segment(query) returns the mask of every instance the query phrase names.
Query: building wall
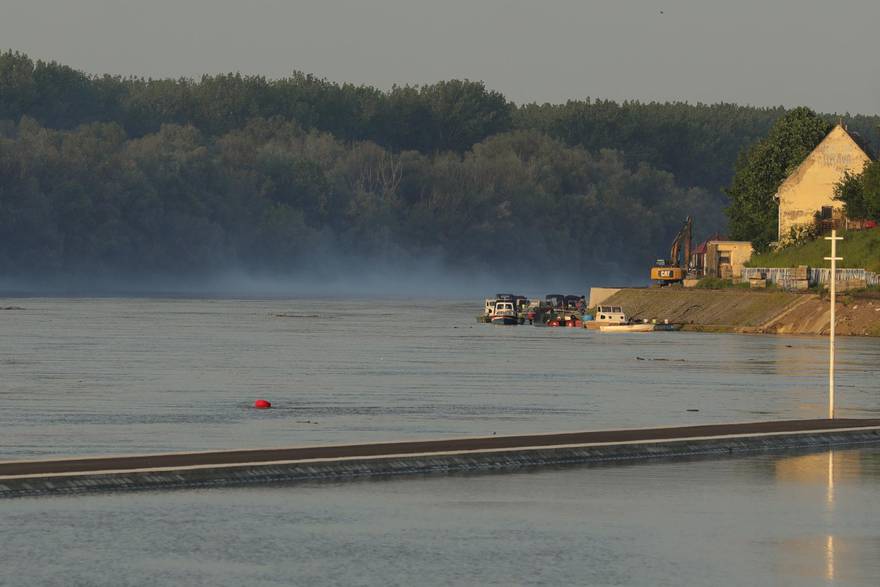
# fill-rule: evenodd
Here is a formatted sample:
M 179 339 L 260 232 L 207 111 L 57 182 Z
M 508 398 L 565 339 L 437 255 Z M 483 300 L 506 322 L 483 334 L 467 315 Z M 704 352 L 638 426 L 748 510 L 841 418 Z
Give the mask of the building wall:
M 833 199 L 835 184 L 839 182 L 847 171 L 859 173 L 870 159 L 841 125 L 837 125 L 816 148 L 781 185 L 778 191 L 779 206 L 778 239 L 783 242 L 789 236 L 792 227 L 813 223 L 815 214 L 824 206 L 829 206 L 835 209 L 842 209 L 842 203 Z
M 608 288 L 592 287 L 590 291 L 588 306 L 590 308 L 594 308 L 601 304 L 612 296 L 620 291 L 620 288 Z
M 707 244 L 707 250 L 705 258 L 705 275 L 711 277 L 721 277 L 719 264 L 722 257 L 729 257 L 732 271 L 732 277 L 735 279 L 741 279 L 744 264 L 750 260 L 753 250 L 751 242 L 745 241 L 709 241 Z

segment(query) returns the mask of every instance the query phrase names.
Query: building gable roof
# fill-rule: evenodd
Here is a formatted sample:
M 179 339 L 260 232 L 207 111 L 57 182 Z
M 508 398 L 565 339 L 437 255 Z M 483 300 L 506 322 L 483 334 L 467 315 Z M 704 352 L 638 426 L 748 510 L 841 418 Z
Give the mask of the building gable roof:
M 842 124 L 838 123 L 823 139 L 786 178 L 777 189 L 777 193 L 782 192 L 791 183 L 798 181 L 806 167 L 809 166 L 810 161 L 817 152 L 822 151 L 825 144 L 831 141 L 840 140 L 847 142 L 867 159 L 871 160 L 872 158 L 861 145 L 859 141 L 855 140 L 853 137 Z

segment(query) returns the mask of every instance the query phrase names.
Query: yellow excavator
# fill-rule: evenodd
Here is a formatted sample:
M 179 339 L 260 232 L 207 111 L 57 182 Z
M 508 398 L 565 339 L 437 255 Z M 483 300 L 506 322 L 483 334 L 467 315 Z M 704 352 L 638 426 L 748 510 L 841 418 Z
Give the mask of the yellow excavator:
M 658 259 L 650 272 L 651 280 L 660 286 L 681 283 L 686 276 L 693 246 L 693 218 L 688 216 L 672 243 L 668 259 Z M 679 257 L 683 251 L 683 260 Z

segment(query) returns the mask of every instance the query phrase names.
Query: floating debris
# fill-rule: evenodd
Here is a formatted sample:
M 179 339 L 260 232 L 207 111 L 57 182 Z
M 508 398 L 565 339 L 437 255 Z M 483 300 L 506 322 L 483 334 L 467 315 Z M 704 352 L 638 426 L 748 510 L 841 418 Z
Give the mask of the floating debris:
M 285 313 L 277 313 L 274 317 L 285 318 L 321 318 L 322 316 L 318 314 L 307 314 Z

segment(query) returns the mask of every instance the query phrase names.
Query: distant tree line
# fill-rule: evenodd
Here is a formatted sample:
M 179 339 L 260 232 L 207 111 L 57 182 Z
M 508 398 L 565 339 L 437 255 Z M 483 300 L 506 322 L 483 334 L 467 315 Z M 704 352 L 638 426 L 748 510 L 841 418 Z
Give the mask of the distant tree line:
M 695 215 L 704 233 L 724 230 L 726 197 L 720 189 L 730 183 L 738 153 L 762 138 L 786 111 L 730 105 L 651 104 L 586 100 L 557 105 L 516 105 L 478 82 L 456 80 L 384 90 L 334 82 L 299 73 L 277 80 L 234 74 L 175 80 L 88 75 L 57 63 L 36 61 L 18 52 L 0 53 L 0 271 L 5 274 L 143 271 L 174 273 L 211 270 L 229 262 L 270 271 L 288 270 L 322 254 L 384 255 L 392 251 L 437 255 L 457 266 L 487 267 L 498 255 L 515 260 L 518 268 L 537 271 L 560 265 L 582 272 L 597 268 L 642 268 L 664 252 L 684 215 Z M 877 140 L 877 117 L 847 117 L 850 126 Z
M 231 264 L 272 271 L 293 268 L 318 255 L 346 252 L 369 258 L 398 253 L 441 255 L 457 267 L 498 268 L 499 259 L 511 271 L 614 269 L 641 265 L 657 251 L 665 252 L 669 228 L 676 225 L 684 208 L 717 225 L 723 204 L 702 188 L 678 188 L 671 175 L 643 164 L 632 168 L 617 151 L 603 150 L 595 154 L 534 131 L 510 131 L 486 139 L 461 156 L 451 152 L 425 154 L 414 151 L 395 153 L 370 142 L 346 142 L 282 119 L 253 119 L 240 128 L 212 138 L 192 126 L 163 125 L 158 132 L 131 139 L 117 123 L 90 123 L 71 130 L 49 129 L 27 117 L 5 129 L 0 140 L 0 265 L 2 274 L 61 272 L 172 272 L 210 271 Z

